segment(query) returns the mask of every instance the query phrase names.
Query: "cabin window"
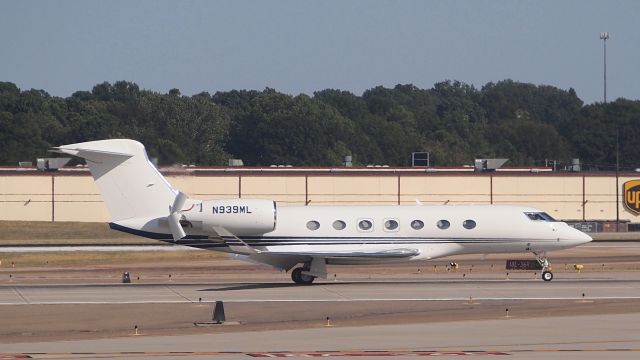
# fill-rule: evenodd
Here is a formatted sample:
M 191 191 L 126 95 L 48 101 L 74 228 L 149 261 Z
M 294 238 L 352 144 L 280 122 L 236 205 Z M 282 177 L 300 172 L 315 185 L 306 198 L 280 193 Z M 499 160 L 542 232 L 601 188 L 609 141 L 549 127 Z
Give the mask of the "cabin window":
M 411 223 L 411 227 L 415 230 L 419 230 L 423 228 L 424 226 L 424 222 L 420 220 L 413 220 Z
M 468 220 L 470 219 L 463 221 L 463 227 L 466 229 L 472 229 L 476 227 L 476 222 L 473 220 Z
M 393 219 L 389 219 L 385 220 L 384 226 L 387 231 L 394 231 L 398 230 L 399 226 L 399 224 L 397 220 Z
M 548 214 L 544 212 L 525 212 L 524 214 L 531 220 L 538 221 L 543 221 L 554 222 L 558 221 Z
M 450 222 L 446 220 L 439 220 L 437 223 L 437 227 L 443 230 L 446 229 L 448 229 L 450 226 Z
M 320 225 L 318 221 L 316 221 L 312 220 L 307 222 L 306 226 L 308 229 L 313 231 L 319 229 Z
M 343 221 L 341 220 L 337 220 L 333 222 L 333 228 L 337 230 L 341 230 L 345 229 L 346 225 L 347 224 Z
M 358 226 L 360 230 L 365 231 L 369 231 L 373 229 L 373 222 L 370 220 L 364 219 L 366 220 L 361 220 L 358 222 Z

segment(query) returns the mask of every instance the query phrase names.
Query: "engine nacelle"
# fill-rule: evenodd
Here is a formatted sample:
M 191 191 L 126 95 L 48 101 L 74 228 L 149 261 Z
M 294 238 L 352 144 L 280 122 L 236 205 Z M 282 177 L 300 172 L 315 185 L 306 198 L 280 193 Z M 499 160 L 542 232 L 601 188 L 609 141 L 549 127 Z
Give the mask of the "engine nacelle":
M 277 210 L 275 201 L 259 199 L 229 199 L 227 200 L 211 200 L 202 202 L 202 219 L 203 227 L 210 228 L 218 226 L 222 227 L 236 235 L 253 235 L 262 234 L 273 231 L 276 225 L 276 218 Z

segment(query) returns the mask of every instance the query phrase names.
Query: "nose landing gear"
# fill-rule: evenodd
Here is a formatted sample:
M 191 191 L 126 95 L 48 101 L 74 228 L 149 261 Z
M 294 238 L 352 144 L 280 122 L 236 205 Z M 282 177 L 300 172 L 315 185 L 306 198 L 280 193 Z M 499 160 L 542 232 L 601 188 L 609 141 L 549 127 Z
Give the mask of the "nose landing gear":
M 534 252 L 537 258 L 538 263 L 539 263 L 542 268 L 542 279 L 547 282 L 551 281 L 553 278 L 553 273 L 551 272 L 551 268 L 548 260 L 545 253 L 544 252 L 540 254 Z

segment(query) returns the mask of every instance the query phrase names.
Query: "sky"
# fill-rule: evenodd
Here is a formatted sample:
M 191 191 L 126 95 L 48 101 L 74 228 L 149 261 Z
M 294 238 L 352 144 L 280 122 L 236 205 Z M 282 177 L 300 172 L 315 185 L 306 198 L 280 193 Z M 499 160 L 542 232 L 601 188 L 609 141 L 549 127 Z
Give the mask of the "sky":
M 603 100 L 603 41 L 599 39 L 600 32 L 607 31 L 607 99 L 640 99 L 640 29 L 639 25 L 640 1 L 541 0 L 525 1 L 450 0 L 444 1 L 306 0 L 266 1 L 231 0 L 227 1 L 132 1 L 61 0 L 57 1 L 0 0 L 0 81 L 11 81 L 23 89 L 43 89 L 52 95 L 66 97 L 79 90 L 89 90 L 98 83 L 124 80 L 137 83 L 141 88 L 162 92 L 177 88 L 185 95 L 239 89 L 263 89 L 267 87 L 295 95 L 330 88 L 350 91 L 358 95 L 371 87 L 411 83 L 421 88 L 431 88 L 435 82 L 457 80 L 480 88 L 487 83 L 510 79 L 527 83 L 551 85 L 567 90 L 572 87 L 586 104 Z

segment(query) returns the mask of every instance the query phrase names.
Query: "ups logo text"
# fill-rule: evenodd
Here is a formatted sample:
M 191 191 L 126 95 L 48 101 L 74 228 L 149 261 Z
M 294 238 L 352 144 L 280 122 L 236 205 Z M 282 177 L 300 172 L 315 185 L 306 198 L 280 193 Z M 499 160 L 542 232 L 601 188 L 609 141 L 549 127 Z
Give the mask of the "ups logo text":
M 624 203 L 628 210 L 632 212 L 637 215 L 640 215 L 640 180 L 632 180 L 624 183 Z

